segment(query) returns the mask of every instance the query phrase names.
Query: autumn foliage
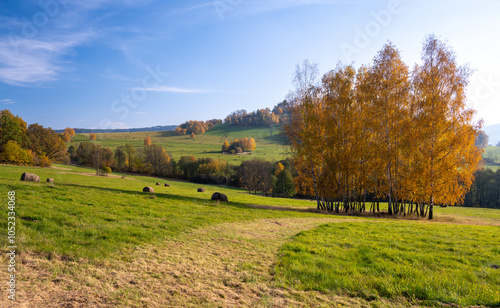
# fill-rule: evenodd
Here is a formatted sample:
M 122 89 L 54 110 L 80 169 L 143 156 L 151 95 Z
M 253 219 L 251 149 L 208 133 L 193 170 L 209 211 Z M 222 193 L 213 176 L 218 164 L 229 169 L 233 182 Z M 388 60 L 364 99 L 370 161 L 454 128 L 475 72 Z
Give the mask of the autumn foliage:
M 176 126 L 175 133 L 177 135 L 182 135 L 194 133 L 195 134 L 202 134 L 204 133 L 215 126 L 222 123 L 222 120 L 218 119 L 212 119 L 214 120 L 209 120 L 204 122 L 202 121 L 188 121 L 184 123 L 177 127 Z
M 248 138 L 246 137 L 242 139 L 238 139 L 234 140 L 231 144 L 229 144 L 226 139 L 222 147 L 222 152 L 229 152 L 233 154 L 236 153 L 247 152 L 251 152 L 255 150 L 256 148 L 256 144 L 254 138 Z
M 316 83 L 317 69 L 305 61 L 304 67 L 298 67 L 295 80 L 297 89 L 291 109 L 291 118 L 284 127 L 292 144 L 298 176 L 296 180 L 297 187 L 302 193 L 316 196 L 319 208 L 335 211 L 365 210 L 366 198 L 388 201 L 388 214 L 405 214 L 415 212 L 419 215 L 433 218 L 433 208 L 434 204 L 453 205 L 460 203 L 473 182 L 475 172 L 481 162 L 481 150 L 473 144 L 481 123 L 473 124 L 474 111 L 467 108 L 465 92 L 470 74 L 469 68 L 456 65 L 455 55 L 451 49 L 433 36 L 429 36 L 424 43 L 421 65 L 416 65 L 412 72 L 402 60 L 398 51 L 393 44 L 387 43 L 374 59 L 371 66 L 363 66 L 356 71 L 352 65 L 338 64 L 335 69 L 325 74 L 320 83 Z M 370 209 L 375 211 L 375 202 Z
M 0 113 L 0 161 L 2 162 L 23 165 L 36 165 L 44 167 L 49 166 L 53 162 L 65 163 L 69 161 L 65 143 L 61 135 L 57 134 L 50 128 L 46 128 L 36 123 L 28 125 L 19 117 L 14 115 L 8 110 L 2 110 Z

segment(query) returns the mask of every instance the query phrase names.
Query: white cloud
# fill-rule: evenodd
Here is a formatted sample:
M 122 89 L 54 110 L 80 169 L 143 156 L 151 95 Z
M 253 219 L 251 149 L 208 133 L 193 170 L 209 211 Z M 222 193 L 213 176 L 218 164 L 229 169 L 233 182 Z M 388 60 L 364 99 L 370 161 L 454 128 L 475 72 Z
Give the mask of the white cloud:
M 67 63 L 63 63 L 63 56 L 69 54 L 77 46 L 89 40 L 91 33 L 71 33 L 71 34 L 55 36 L 48 38 L 43 37 L 30 39 L 21 37 L 0 38 L 0 81 L 11 85 L 24 86 L 31 83 L 42 82 L 56 80 L 59 73 L 67 69 Z
M 2 99 L 1 101 L 0 99 L 0 103 L 5 104 L 3 105 L 15 104 L 15 101 L 11 99 Z

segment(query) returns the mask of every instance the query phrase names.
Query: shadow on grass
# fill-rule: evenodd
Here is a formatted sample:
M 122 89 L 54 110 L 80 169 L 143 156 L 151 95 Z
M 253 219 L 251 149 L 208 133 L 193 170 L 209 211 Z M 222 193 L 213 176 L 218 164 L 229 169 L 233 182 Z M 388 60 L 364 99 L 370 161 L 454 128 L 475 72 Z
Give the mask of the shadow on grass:
M 205 202 L 212 202 L 215 206 L 218 201 L 213 201 L 209 198 L 205 198 L 185 196 L 163 192 L 148 193 L 140 191 L 134 191 L 122 189 L 110 188 L 88 185 L 71 184 L 61 183 L 60 186 L 70 187 L 89 188 L 107 192 L 109 191 L 131 195 L 143 195 L 146 197 L 152 195 L 160 199 L 166 199 L 176 201 L 188 201 L 202 204 Z M 226 204 L 230 206 L 242 209 L 274 210 L 275 211 L 285 211 L 309 213 L 326 214 L 333 214 L 326 211 L 322 211 L 315 208 L 300 208 L 280 206 L 250 204 L 242 202 L 229 201 L 231 202 L 222 202 L 219 204 Z

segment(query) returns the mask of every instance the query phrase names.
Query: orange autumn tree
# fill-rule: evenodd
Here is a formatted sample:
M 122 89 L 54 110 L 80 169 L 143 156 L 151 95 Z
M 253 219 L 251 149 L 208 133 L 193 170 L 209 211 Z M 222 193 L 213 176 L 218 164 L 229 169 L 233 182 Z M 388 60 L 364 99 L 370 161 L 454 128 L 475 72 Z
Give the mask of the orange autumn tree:
M 457 66 L 453 52 L 444 44 L 430 35 L 424 46 L 423 65 L 415 67 L 411 79 L 408 66 L 402 61 L 398 50 L 390 43 L 386 44 L 369 67 L 362 67 L 356 72 L 353 67 L 340 64 L 333 70 L 324 75 L 320 86 L 310 82 L 311 66 L 298 67 L 296 90 L 291 100 L 290 116 L 284 126 L 294 154 L 294 163 L 298 173 L 296 182 L 299 193 L 316 196 L 318 208 L 335 211 L 365 210 L 365 199 L 368 194 L 377 200 L 388 200 L 388 214 L 402 214 L 413 213 L 414 204 L 417 215 L 433 218 L 433 205 L 438 204 L 454 205 L 460 202 L 469 188 L 481 160 L 481 151 L 474 143 L 480 124 L 473 124 L 474 111 L 466 108 L 465 93 L 469 75 L 469 68 Z
M 377 153 L 377 159 L 379 163 L 373 165 L 380 187 L 378 195 L 388 200 L 388 214 L 399 212 L 395 201 L 402 197 L 401 182 L 405 174 L 404 167 L 407 148 L 406 123 L 407 119 L 406 115 L 410 98 L 410 83 L 408 66 L 403 62 L 397 49 L 389 42 L 383 48 L 374 59 L 374 64 L 368 71 L 367 76 L 359 86 L 364 93 L 366 101 L 366 112 L 370 115 L 365 122 L 372 134 L 370 145 L 370 151 Z
M 72 139 L 75 135 L 75 133 L 74 129 L 68 127 L 64 130 L 62 138 L 63 136 L 64 141 L 68 142 L 72 140 Z
M 482 150 L 475 146 L 475 137 L 480 128 L 480 123 L 474 126 L 473 119 L 475 111 L 466 107 L 466 90 L 471 72 L 467 66 L 457 66 L 456 57 L 451 48 L 431 34 L 426 38 L 423 48 L 422 58 L 423 64 L 415 67 L 413 82 L 415 97 L 414 105 L 417 111 L 413 120 L 419 123 L 418 127 L 419 145 L 414 157 L 418 164 L 414 171 L 414 176 L 418 181 L 414 198 L 419 202 L 428 204 L 428 213 L 429 219 L 433 219 L 433 205 L 438 204 L 455 204 L 461 201 L 472 183 L 474 174 L 481 160 Z
M 89 137 L 91 141 L 92 140 L 96 140 L 97 139 L 97 135 L 94 133 L 90 133 Z
M 144 145 L 147 146 L 151 145 L 151 139 L 149 136 L 145 138 L 144 141 Z

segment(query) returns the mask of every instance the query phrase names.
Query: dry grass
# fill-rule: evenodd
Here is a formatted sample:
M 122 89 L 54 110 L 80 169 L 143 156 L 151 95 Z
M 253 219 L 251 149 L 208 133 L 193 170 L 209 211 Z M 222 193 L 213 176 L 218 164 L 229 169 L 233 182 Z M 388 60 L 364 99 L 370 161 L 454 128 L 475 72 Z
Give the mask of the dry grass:
M 368 303 L 360 299 L 310 292 L 302 292 L 276 287 L 273 278 L 273 267 L 278 257 L 277 252 L 288 239 L 299 231 L 309 229 L 328 222 L 345 221 L 331 218 L 317 219 L 297 219 L 261 220 L 244 223 L 228 223 L 198 229 L 182 235 L 178 239 L 165 242 L 160 246 L 139 247 L 118 259 L 91 263 L 85 260 L 77 262 L 64 260 L 56 256 L 45 256 L 25 252 L 21 255 L 22 263 L 18 288 L 18 301 L 16 307 L 223 307 L 330 307 L 334 306 L 371 307 L 373 303 Z M 393 302 L 377 303 L 382 306 L 395 307 L 400 305 Z M 5 296 L 1 296 L 0 306 L 9 307 Z

